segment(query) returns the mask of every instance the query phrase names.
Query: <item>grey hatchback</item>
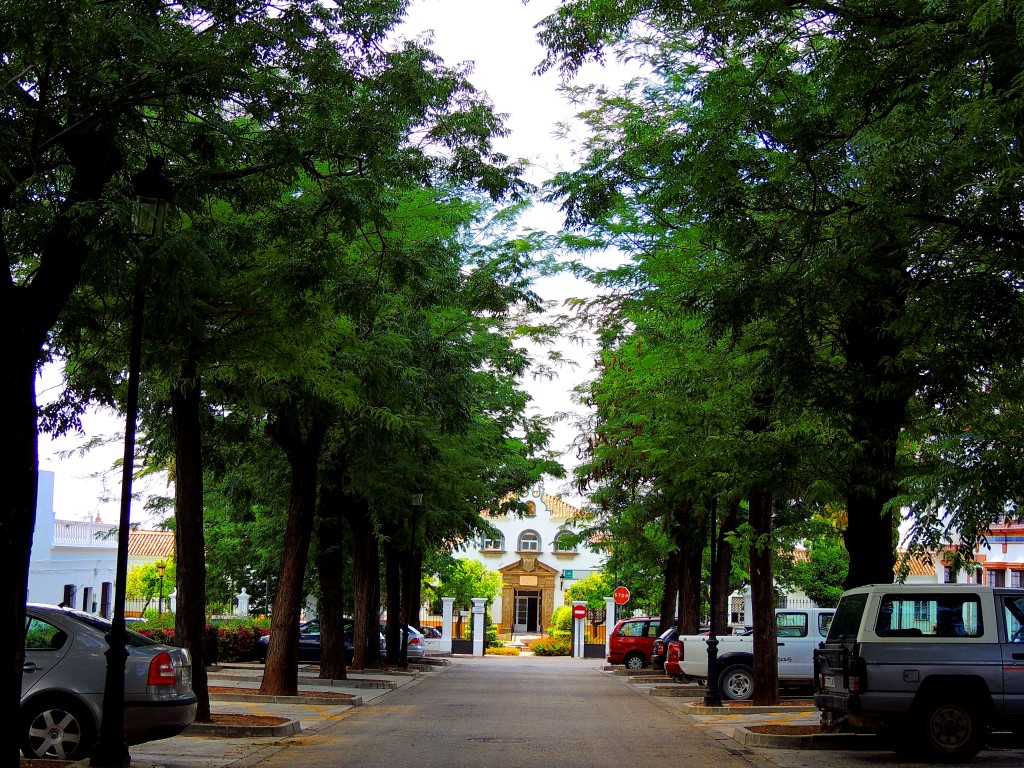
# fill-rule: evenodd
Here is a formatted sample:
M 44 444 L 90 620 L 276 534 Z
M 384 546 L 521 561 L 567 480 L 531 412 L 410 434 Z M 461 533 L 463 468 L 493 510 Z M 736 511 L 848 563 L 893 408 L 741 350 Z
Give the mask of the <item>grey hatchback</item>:
M 27 610 L 24 665 L 22 678 L 19 739 L 24 756 L 34 759 L 78 760 L 90 754 L 101 722 L 106 669 L 106 635 L 110 630 L 110 622 L 95 615 L 51 605 L 29 604 Z M 179 734 L 194 720 L 198 701 L 191 687 L 192 671 L 190 653 L 185 649 L 161 645 L 129 629 L 125 678 L 125 737 L 129 745 L 170 737 Z

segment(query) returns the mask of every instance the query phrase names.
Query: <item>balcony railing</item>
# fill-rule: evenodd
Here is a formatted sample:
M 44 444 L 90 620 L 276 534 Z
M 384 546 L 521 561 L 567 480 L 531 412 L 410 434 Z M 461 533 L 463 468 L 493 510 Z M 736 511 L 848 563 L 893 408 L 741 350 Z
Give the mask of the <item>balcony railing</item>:
M 54 522 L 54 530 L 53 545 L 58 546 L 78 546 L 110 548 L 117 548 L 117 534 L 110 535 L 110 531 L 116 531 L 117 526 L 112 524 L 92 521 L 67 521 L 59 520 Z

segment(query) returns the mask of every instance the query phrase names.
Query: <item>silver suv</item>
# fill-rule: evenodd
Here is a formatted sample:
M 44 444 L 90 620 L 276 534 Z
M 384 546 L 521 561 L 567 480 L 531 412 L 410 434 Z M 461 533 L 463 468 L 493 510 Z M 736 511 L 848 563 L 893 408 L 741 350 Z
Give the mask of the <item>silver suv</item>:
M 27 606 L 25 645 L 26 652 L 22 678 L 19 737 L 24 756 L 35 759 L 79 760 L 91 753 L 101 721 L 107 661 L 105 655 L 110 622 L 93 614 L 47 605 L 31 604 Z M 195 718 L 197 699 L 191 687 L 192 671 L 190 653 L 185 649 L 162 645 L 129 630 L 125 679 L 125 736 L 129 745 L 170 737 L 181 733 Z

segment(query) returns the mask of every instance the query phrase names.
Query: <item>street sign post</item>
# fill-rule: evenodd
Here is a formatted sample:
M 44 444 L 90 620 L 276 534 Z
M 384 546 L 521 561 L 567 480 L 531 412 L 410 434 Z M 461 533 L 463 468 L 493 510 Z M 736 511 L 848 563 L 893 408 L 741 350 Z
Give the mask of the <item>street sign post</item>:
M 572 614 L 574 618 L 578 619 L 582 619 L 586 618 L 587 612 L 587 607 L 584 605 L 573 606 Z
M 624 586 L 620 586 L 615 588 L 613 595 L 614 602 L 618 605 L 624 605 L 630 600 L 630 592 L 628 588 Z

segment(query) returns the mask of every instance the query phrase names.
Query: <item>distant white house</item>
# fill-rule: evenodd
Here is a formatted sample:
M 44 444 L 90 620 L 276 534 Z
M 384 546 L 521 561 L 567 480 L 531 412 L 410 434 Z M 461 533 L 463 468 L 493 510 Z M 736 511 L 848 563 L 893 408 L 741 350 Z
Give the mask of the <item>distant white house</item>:
M 566 604 L 564 591 L 581 579 L 601 570 L 606 556 L 585 546 L 570 543 L 570 535 L 577 531 L 572 524 L 586 519 L 583 511 L 544 491 L 543 484 L 538 483 L 520 498 L 530 510 L 526 516 L 482 513 L 483 517 L 496 531 L 496 535 L 480 537 L 455 555 L 481 562 L 488 570 L 499 572 L 502 577 L 502 591 L 491 607 L 491 613 L 500 634 L 517 633 L 538 633 L 550 626 L 553 609 Z
M 55 474 L 51 471 L 39 470 L 37 502 L 28 584 L 28 602 L 57 604 L 62 603 L 89 612 L 111 617 L 118 536 L 118 526 L 85 517 L 79 520 L 57 519 L 53 507 Z M 136 530 L 129 535 L 128 568 L 172 558 L 174 553 L 173 532 Z

